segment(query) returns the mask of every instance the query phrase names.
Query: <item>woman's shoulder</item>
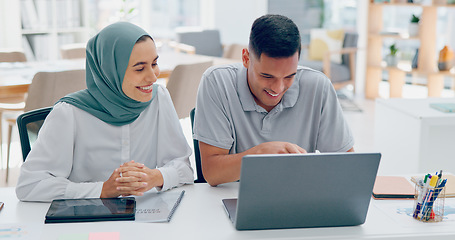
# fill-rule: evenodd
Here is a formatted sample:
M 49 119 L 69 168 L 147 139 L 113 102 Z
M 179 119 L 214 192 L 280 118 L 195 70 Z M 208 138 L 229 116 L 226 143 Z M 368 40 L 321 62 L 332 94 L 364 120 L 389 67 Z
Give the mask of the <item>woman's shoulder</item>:
M 155 83 L 154 86 L 154 92 L 155 96 L 152 98 L 157 98 L 158 102 L 161 102 L 166 100 L 170 100 L 171 99 L 170 94 L 167 88 L 161 84 Z M 156 88 L 156 92 L 155 90 Z
M 158 95 L 162 95 L 166 93 L 168 93 L 168 91 L 166 87 L 161 84 L 155 83 L 154 86 L 156 89 L 156 91 Z
M 57 113 L 73 112 L 75 107 L 75 106 L 70 104 L 66 102 L 57 102 L 53 107 L 52 112 Z
M 51 111 L 64 112 L 74 112 L 78 110 L 82 110 L 75 106 L 69 103 L 65 102 L 58 102 L 53 106 L 53 110 Z
M 77 116 L 84 115 L 83 117 L 88 117 L 85 115 L 91 116 L 93 116 L 92 115 L 85 111 L 69 103 L 65 102 L 59 102 L 54 105 L 52 111 L 50 112 L 54 115 L 63 116 L 67 118 L 75 119 Z

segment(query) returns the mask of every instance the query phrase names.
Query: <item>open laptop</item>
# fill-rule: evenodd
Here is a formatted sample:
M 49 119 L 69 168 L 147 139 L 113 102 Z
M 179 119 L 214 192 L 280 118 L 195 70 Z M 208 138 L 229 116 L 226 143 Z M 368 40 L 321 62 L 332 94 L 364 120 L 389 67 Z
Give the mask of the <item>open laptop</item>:
M 350 226 L 364 224 L 380 160 L 381 153 L 326 153 L 322 154 L 295 154 L 251 155 L 243 156 L 238 199 L 223 199 L 223 203 L 228 214 L 236 229 L 241 230 L 292 228 L 319 227 Z

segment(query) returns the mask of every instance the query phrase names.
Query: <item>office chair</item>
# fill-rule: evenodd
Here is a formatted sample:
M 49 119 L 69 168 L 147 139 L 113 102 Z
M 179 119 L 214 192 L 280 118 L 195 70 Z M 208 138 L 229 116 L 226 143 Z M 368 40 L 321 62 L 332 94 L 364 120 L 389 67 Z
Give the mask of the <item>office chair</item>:
M 0 51 L 0 62 L 25 62 L 27 61 L 25 53 L 24 53 L 20 51 L 10 51 L 6 52 L 4 51 Z
M 233 59 L 234 60 L 238 60 L 240 63 L 242 60 L 242 51 L 244 48 L 248 48 L 248 46 L 247 45 L 239 44 L 231 44 L 226 47 L 224 52 L 223 54 L 223 58 Z
M 19 132 L 21 147 L 23 158 L 24 162 L 26 158 L 31 149 L 31 147 L 35 141 L 37 137 L 39 131 L 44 122 L 45 119 L 52 109 L 54 107 L 47 107 L 43 108 L 37 109 L 23 113 L 17 118 L 17 124 Z
M 212 61 L 206 61 L 208 62 L 203 62 L 191 64 L 185 64 L 177 65 L 174 69 L 169 77 L 169 81 L 166 85 L 172 100 L 175 109 L 178 115 L 179 119 L 185 118 L 189 116 L 190 111 L 195 107 L 196 101 L 197 92 L 201 78 L 206 69 L 213 65 Z
M 176 30 L 176 40 L 178 43 L 182 43 L 187 45 L 194 46 L 196 55 L 197 54 L 217 57 L 221 57 L 223 54 L 223 46 L 221 40 L 220 31 L 217 29 L 193 30 L 181 29 Z
M 356 54 L 358 50 L 357 46 L 358 38 L 358 33 L 353 33 L 347 32 L 344 36 L 343 44 L 341 49 L 330 51 L 325 53 L 322 61 L 305 59 L 304 57 L 301 57 L 299 61 L 299 65 L 309 67 L 316 70 L 323 72 L 331 81 L 333 86 L 337 90 L 341 89 L 350 84 L 354 87 L 354 93 L 355 91 L 355 82 Z M 342 54 L 341 63 L 336 63 L 331 61 L 331 54 Z M 309 46 L 302 46 L 305 48 Z
M 197 179 L 193 182 L 198 183 L 206 183 L 206 181 L 203 175 L 202 171 L 200 153 L 198 140 L 194 139 L 193 140 L 194 149 L 195 159 L 196 169 L 197 175 Z M 193 108 L 190 112 L 190 116 L 192 127 L 193 129 L 194 124 L 195 108 Z M 192 132 L 193 134 L 193 130 L 192 128 Z
M 70 44 L 62 45 L 60 49 L 62 59 L 76 59 L 81 58 L 85 59 L 86 57 L 86 44 L 84 43 L 73 43 L 75 44 Z
M 3 164 L 3 131 L 2 133 L 3 125 L 3 115 L 5 111 L 12 112 L 17 112 L 23 110 L 25 97 L 25 93 L 21 92 L 9 92 L 7 97 L 0 99 L 0 158 Z M 26 62 L 27 60 L 26 56 L 24 52 L 10 49 L 11 50 L 6 50 L 0 51 L 0 63 L 8 62 L 9 63 L 22 62 Z M 6 173 L 8 177 L 8 165 Z
M 79 69 L 77 70 L 70 70 L 58 72 L 40 72 L 36 73 L 29 88 L 26 99 L 25 104 L 22 109 L 26 112 L 35 109 L 52 106 L 61 98 L 70 93 L 78 91 L 86 88 L 85 75 L 85 69 Z M 8 182 L 9 164 L 12 129 L 15 124 L 15 119 L 7 119 L 8 127 L 8 136 L 6 160 L 7 161 L 6 174 L 6 182 Z M 0 108 L 1 109 L 9 110 L 7 108 Z

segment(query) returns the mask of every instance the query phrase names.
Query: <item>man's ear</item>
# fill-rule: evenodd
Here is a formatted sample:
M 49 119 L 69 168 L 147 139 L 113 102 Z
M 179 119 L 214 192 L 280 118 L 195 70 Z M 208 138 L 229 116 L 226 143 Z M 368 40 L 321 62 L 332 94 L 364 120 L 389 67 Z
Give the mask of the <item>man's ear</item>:
M 242 51 L 242 58 L 243 66 L 246 68 L 250 67 L 249 66 L 250 56 L 249 52 L 247 48 L 244 48 Z

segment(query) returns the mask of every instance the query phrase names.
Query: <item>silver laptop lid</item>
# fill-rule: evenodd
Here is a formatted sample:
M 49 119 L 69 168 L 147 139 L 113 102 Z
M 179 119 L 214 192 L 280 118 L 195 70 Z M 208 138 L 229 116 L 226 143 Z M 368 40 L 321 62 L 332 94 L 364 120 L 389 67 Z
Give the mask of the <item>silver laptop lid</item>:
M 241 176 L 235 223 L 235 227 L 240 230 L 253 229 L 347 226 L 364 224 L 381 155 L 377 153 L 327 153 L 325 154 L 288 154 L 266 155 L 253 155 L 245 156 L 242 161 Z

